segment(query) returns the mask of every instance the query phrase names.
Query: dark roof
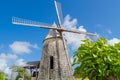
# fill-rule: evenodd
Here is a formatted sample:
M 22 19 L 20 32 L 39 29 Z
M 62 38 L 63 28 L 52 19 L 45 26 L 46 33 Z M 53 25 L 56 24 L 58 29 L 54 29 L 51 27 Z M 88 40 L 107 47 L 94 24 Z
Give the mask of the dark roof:
M 40 62 L 41 61 L 31 61 L 27 62 L 24 66 L 24 68 L 26 68 L 30 69 L 39 68 Z

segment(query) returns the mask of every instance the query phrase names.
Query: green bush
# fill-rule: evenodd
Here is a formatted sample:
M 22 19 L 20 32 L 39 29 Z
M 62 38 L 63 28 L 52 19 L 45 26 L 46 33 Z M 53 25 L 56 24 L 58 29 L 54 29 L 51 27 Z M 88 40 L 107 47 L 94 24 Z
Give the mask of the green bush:
M 83 40 L 84 44 L 82 44 L 74 54 L 74 60 L 73 65 L 78 64 L 76 65 L 80 65 L 79 66 L 75 68 L 75 72 L 74 75 L 78 77 L 79 75 L 83 79 L 87 77 L 90 79 L 88 80 L 111 80 L 113 77 L 114 79 L 115 80 L 119 79 L 120 75 L 120 43 L 118 43 L 114 45 L 110 45 L 108 44 L 106 39 L 105 38 L 101 38 L 99 39 L 95 42 L 91 41 L 93 40 L 86 39 L 88 40 Z

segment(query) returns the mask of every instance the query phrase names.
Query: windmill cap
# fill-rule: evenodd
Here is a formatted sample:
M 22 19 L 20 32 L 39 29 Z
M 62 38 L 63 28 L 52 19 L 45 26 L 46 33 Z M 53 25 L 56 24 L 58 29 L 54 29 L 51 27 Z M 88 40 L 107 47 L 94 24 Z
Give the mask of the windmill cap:
M 50 29 L 45 39 L 52 38 L 52 37 L 56 37 L 60 36 L 59 32 L 56 30 Z M 52 26 L 50 27 L 57 27 L 56 23 L 54 22 Z

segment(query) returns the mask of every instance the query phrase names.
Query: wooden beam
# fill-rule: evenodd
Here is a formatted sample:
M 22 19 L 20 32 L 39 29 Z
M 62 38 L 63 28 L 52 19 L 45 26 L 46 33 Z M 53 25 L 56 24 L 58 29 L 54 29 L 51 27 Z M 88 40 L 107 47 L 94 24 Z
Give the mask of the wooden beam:
M 57 30 L 59 32 L 64 32 L 62 31 L 67 32 L 68 32 L 80 34 L 84 34 L 90 36 L 97 36 L 97 34 L 90 33 L 76 30 L 69 30 L 60 28 L 47 26 L 34 24 L 29 24 L 25 23 L 27 24 L 24 23 L 12 22 L 14 24 L 20 25 L 29 26 L 27 27 L 32 26 L 42 28 L 50 29 Z

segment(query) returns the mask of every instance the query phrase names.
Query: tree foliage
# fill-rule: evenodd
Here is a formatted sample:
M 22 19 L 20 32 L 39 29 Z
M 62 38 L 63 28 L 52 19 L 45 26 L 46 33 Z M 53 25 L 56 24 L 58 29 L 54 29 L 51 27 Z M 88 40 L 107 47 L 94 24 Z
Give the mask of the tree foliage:
M 4 72 L 0 71 L 0 80 L 4 80 Z
M 24 80 L 30 80 L 31 77 L 29 72 L 21 66 L 19 66 L 13 65 L 12 68 L 13 71 L 18 73 L 17 78 L 16 76 L 16 80 L 20 79 L 18 78 L 23 78 L 24 76 Z
M 5 78 L 5 80 L 8 80 L 8 78 Z
M 111 77 L 117 79 L 119 78 L 120 74 L 120 43 L 114 44 L 116 45 L 111 45 L 107 44 L 107 40 L 105 38 L 101 38 L 99 39 L 95 42 L 92 42 L 94 41 L 88 39 L 84 40 L 83 39 L 84 44 L 82 44 L 74 54 L 74 60 L 73 65 L 79 64 L 77 65 L 80 65 L 75 68 L 75 72 L 74 75 L 77 76 L 81 76 L 82 78 L 83 79 L 87 77 L 90 79 L 88 80 L 108 80 L 106 79 L 110 80 Z

